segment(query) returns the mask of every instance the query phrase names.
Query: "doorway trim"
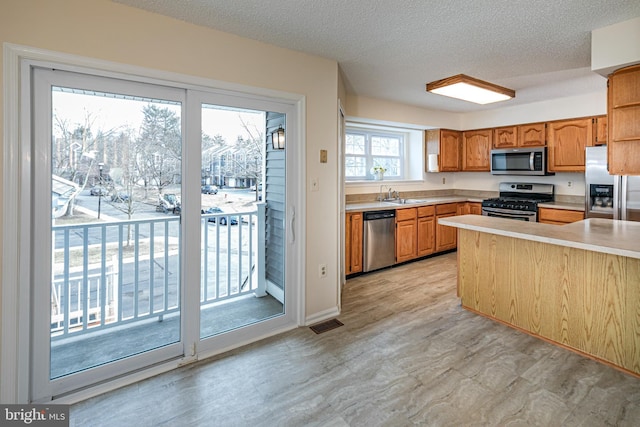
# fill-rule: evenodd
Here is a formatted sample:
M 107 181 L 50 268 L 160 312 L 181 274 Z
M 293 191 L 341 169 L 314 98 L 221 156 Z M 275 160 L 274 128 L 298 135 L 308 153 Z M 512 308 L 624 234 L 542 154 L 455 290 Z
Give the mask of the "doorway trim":
M 3 209 L 2 230 L 2 279 L 0 291 L 1 316 L 0 345 L 0 375 L 3 379 L 0 389 L 0 401 L 7 403 L 28 403 L 30 398 L 31 320 L 31 245 L 32 237 L 30 227 L 32 202 L 27 191 L 31 186 L 30 131 L 29 127 L 30 105 L 22 97 L 29 92 L 31 65 L 64 66 L 67 71 L 85 72 L 89 70 L 97 75 L 108 77 L 130 76 L 136 81 L 155 84 L 162 83 L 184 89 L 203 89 L 255 98 L 263 97 L 289 104 L 294 112 L 288 134 L 290 139 L 297 142 L 297 148 L 287 155 L 287 169 L 291 171 L 291 182 L 287 184 L 287 212 L 296 212 L 292 224 L 295 240 L 287 238 L 288 248 L 285 277 L 293 286 L 294 324 L 264 333 L 263 337 L 271 336 L 302 325 L 305 317 L 305 279 L 306 215 L 304 178 L 306 174 L 306 131 L 305 127 L 306 103 L 303 95 L 192 76 L 12 44 L 3 43 L 3 167 L 2 200 Z M 55 403 L 72 403 L 123 386 L 194 361 L 185 355 L 184 359 L 171 361 L 138 371 L 65 396 Z M 207 357 L 247 343 L 241 342 L 202 356 Z

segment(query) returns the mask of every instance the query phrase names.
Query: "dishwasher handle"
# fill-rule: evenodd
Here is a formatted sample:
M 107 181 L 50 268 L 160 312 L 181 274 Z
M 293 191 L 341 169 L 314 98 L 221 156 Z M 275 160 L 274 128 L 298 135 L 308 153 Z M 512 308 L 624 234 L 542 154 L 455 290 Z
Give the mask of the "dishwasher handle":
M 364 216 L 363 217 L 364 221 L 367 221 L 383 219 L 393 218 L 397 215 L 395 215 L 395 210 L 384 210 L 380 211 L 372 211 L 364 212 Z

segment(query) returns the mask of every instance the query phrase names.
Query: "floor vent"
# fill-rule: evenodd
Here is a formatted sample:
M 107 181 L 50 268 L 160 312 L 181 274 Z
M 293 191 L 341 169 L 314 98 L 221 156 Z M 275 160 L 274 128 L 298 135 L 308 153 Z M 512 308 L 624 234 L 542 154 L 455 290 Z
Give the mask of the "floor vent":
M 336 319 L 332 319 L 312 326 L 311 325 L 310 329 L 317 334 L 320 334 L 336 328 L 344 325 L 343 324 L 343 323 Z

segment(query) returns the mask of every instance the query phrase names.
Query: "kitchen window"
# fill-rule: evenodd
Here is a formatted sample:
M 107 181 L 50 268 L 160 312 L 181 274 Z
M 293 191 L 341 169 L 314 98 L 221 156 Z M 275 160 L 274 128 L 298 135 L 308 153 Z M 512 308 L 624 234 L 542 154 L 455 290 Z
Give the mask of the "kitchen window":
M 404 179 L 405 137 L 403 133 L 360 128 L 352 128 L 346 127 L 345 157 L 345 178 L 349 181 L 374 180 L 374 168 L 383 167 L 385 179 L 393 179 L 397 180 Z

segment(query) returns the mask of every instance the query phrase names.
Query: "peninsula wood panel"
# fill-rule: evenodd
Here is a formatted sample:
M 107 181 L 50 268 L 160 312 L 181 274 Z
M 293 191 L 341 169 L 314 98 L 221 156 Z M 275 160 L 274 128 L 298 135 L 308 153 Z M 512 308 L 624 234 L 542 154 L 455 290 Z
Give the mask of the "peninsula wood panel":
M 640 375 L 640 260 L 636 259 L 466 230 L 459 228 L 458 243 L 459 275 L 458 290 L 463 306 L 526 331 Z

